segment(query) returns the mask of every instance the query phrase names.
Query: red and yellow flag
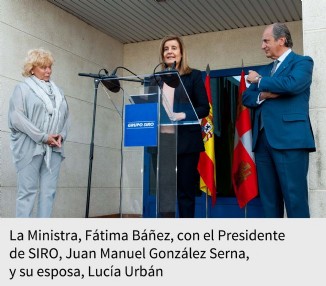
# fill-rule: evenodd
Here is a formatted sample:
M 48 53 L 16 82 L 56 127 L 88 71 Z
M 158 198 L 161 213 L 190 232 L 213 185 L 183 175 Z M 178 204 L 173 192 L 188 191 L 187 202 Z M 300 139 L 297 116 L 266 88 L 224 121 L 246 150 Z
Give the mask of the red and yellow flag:
M 215 205 L 216 199 L 216 183 L 215 160 L 214 137 L 213 115 L 212 100 L 210 84 L 210 76 L 208 72 L 205 79 L 205 86 L 209 102 L 210 107 L 210 111 L 207 117 L 202 119 L 201 123 L 202 129 L 202 135 L 205 147 L 205 152 L 201 152 L 198 166 L 198 170 L 200 175 L 200 189 L 212 197 L 212 205 Z
M 244 71 L 242 69 L 238 97 L 237 114 L 235 130 L 234 148 L 232 170 L 232 181 L 234 190 L 237 197 L 238 203 L 241 208 L 245 206 L 249 201 L 258 195 L 258 190 L 256 166 L 253 152 L 252 151 L 252 131 L 250 115 L 250 110 L 242 105 L 242 95 L 246 88 Z

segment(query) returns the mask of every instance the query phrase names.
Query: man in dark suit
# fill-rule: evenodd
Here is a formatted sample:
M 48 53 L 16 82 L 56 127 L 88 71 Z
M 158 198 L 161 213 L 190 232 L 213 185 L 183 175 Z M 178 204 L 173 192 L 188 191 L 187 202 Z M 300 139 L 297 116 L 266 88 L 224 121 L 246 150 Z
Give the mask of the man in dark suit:
M 308 201 L 308 194 L 307 177 L 309 161 L 309 152 L 315 151 L 315 144 L 309 116 L 309 108 L 310 86 L 312 81 L 313 61 L 310 57 L 295 54 L 291 49 L 293 45 L 290 32 L 285 24 L 275 23 L 266 28 L 262 37 L 262 47 L 267 57 L 275 61 L 258 71 L 249 71 L 247 81 L 252 85 L 243 93 L 243 104 L 254 111 L 253 134 L 253 149 L 256 161 L 260 196 L 264 211 L 266 217 L 279 218 L 284 216 L 284 203 L 286 209 L 287 217 L 296 218 L 306 218 L 310 217 Z

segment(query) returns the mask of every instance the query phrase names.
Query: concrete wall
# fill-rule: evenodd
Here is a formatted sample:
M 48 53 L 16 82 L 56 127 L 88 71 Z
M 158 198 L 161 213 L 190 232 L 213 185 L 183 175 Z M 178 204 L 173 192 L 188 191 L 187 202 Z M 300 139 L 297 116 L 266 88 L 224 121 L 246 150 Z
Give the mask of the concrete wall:
M 42 47 L 51 51 L 55 59 L 52 78 L 64 91 L 68 101 L 71 117 L 71 127 L 66 145 L 66 157 L 62 166 L 53 217 L 83 217 L 85 213 L 89 155 L 89 145 L 91 137 L 94 91 L 93 79 L 78 76 L 78 72 L 95 73 L 104 67 L 110 70 L 123 64 L 123 45 L 62 10 L 44 0 L 30 0 L 26 1 L 16 0 L 0 0 L 0 129 L 0 217 L 15 217 L 16 176 L 9 147 L 9 130 L 7 126 L 7 119 L 8 101 L 15 85 L 23 79 L 21 72 L 24 59 L 28 50 L 33 48 Z M 97 120 L 95 132 L 95 148 L 90 206 L 90 216 L 97 216 L 119 213 L 119 185 L 121 149 L 120 141 L 121 135 L 121 128 L 116 128 L 122 123 L 107 95 L 100 85 L 98 95 Z M 112 100 L 122 101 L 118 96 L 112 96 Z
M 208 63 L 210 66 L 211 70 L 233 68 L 241 66 L 243 60 L 245 66 L 268 64 L 270 61 L 260 49 L 261 43 L 261 37 L 265 26 L 259 27 L 254 27 L 202 34 L 183 37 L 187 50 L 189 63 L 192 67 L 202 70 L 206 69 Z M 140 74 L 153 72 L 153 68 L 159 63 L 159 47 L 160 41 L 151 41 L 132 44 L 128 44 L 124 46 L 124 63 L 132 70 Z M 301 54 L 303 50 L 302 37 L 302 21 L 288 23 L 288 26 L 291 31 L 294 43 L 294 51 Z
M 303 43 L 304 53 L 311 56 L 315 61 L 311 94 L 310 109 L 311 119 L 314 131 L 317 148 L 317 152 L 312 154 L 310 158 L 309 186 L 310 190 L 310 203 L 313 217 L 326 217 L 326 129 L 326 98 L 325 100 L 326 84 L 325 78 L 326 72 L 326 56 L 325 52 L 326 40 L 326 19 L 325 15 L 326 7 L 326 0 L 318 1 L 302 0 L 303 8 Z

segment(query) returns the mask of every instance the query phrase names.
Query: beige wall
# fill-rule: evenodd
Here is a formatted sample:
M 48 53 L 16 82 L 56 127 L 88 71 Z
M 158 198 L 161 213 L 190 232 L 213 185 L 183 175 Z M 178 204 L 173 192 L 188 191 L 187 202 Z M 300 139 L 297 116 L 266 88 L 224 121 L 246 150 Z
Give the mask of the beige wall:
M 193 67 L 202 70 L 206 69 L 208 63 L 210 66 L 211 70 L 233 68 L 241 66 L 243 60 L 245 66 L 258 65 L 269 63 L 269 59 L 266 58 L 264 53 L 260 48 L 262 33 L 265 27 L 255 27 L 210 33 L 207 33 L 191 36 L 182 37 L 187 49 L 189 64 Z M 124 45 L 124 64 L 134 71 L 140 74 L 153 72 L 153 68 L 159 63 L 159 47 L 160 41 L 151 41 Z M 298 53 L 302 53 L 302 25 L 301 21 L 288 23 L 288 26 L 291 31 L 294 43 L 294 50 Z
M 93 80 L 89 78 L 79 77 L 78 72 L 96 73 L 102 68 L 112 69 L 122 64 L 123 60 L 123 45 L 46 1 L 42 0 L 0 0 L 0 109 L 0 217 L 15 217 L 16 176 L 9 148 L 9 131 L 7 125 L 7 119 L 8 101 L 15 85 L 23 79 L 21 72 L 22 64 L 28 50 L 32 48 L 42 47 L 51 51 L 55 59 L 52 78 L 64 91 L 68 101 L 71 117 L 71 127 L 66 146 L 66 157 L 62 166 L 54 212 L 54 217 L 83 217 L 85 213 L 89 155 L 89 145 L 91 137 L 94 90 Z M 115 127 L 121 121 L 104 91 L 100 86 L 98 94 L 97 121 L 95 132 L 95 150 L 93 167 L 92 188 L 90 208 L 90 216 L 114 214 L 119 212 L 119 196 L 120 148 L 121 129 Z
M 311 56 L 314 60 L 314 68 L 313 81 L 311 91 L 310 111 L 312 124 L 314 130 L 317 149 L 317 152 L 312 154 L 310 158 L 309 184 L 310 192 L 310 204 L 313 217 L 326 217 L 326 129 L 326 101 L 325 97 L 326 85 L 325 77 L 326 73 L 326 56 L 325 52 L 326 40 L 326 19 L 325 15 L 326 7 L 326 1 L 308 0 L 302 0 L 303 8 L 303 43 L 304 53 Z

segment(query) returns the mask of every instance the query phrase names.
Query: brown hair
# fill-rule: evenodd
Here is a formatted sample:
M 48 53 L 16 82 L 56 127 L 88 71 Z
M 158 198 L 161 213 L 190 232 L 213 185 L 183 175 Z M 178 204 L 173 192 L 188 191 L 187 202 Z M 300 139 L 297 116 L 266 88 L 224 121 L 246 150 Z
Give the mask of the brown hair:
M 175 35 L 168 35 L 163 38 L 160 45 L 160 62 L 162 62 L 162 69 L 166 68 L 164 66 L 163 60 L 164 62 L 164 46 L 167 41 L 175 40 L 179 43 L 181 54 L 181 60 L 179 68 L 179 71 L 180 75 L 187 74 L 189 74 L 190 73 L 192 69 L 189 67 L 187 57 L 186 49 L 184 44 L 181 38 Z

